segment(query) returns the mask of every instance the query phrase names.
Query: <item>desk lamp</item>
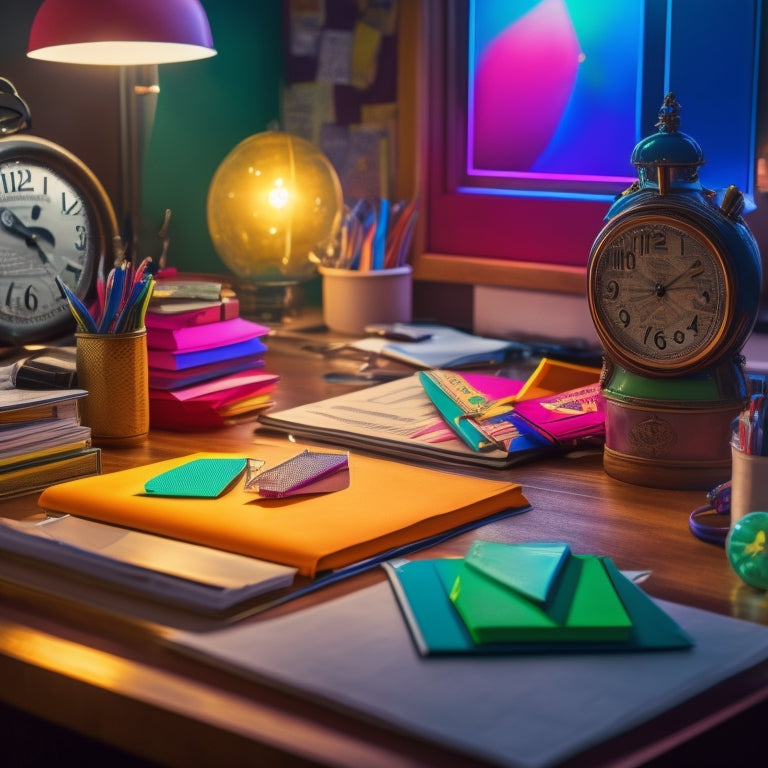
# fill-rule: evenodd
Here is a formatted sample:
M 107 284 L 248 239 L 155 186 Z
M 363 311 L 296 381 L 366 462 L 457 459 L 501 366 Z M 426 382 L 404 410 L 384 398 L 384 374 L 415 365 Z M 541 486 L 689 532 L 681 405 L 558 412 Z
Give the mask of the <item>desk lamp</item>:
M 215 172 L 209 188 L 207 206 L 207 223 L 214 247 L 225 265 L 240 279 L 237 291 L 244 313 L 264 321 L 277 322 L 289 319 L 301 307 L 304 281 L 316 275 L 316 266 L 326 261 L 333 253 L 343 214 L 343 199 L 340 181 L 331 162 L 319 148 L 307 140 L 279 131 L 265 131 L 242 140 L 223 160 Z
M 91 65 L 120 66 L 121 178 L 121 210 L 120 222 L 129 256 L 136 261 L 139 257 L 138 243 L 141 202 L 141 166 L 144 147 L 152 125 L 157 96 L 159 92 L 157 65 L 206 58 L 215 55 L 209 23 L 199 0 L 44 0 L 33 21 L 27 55 L 32 58 L 56 62 Z

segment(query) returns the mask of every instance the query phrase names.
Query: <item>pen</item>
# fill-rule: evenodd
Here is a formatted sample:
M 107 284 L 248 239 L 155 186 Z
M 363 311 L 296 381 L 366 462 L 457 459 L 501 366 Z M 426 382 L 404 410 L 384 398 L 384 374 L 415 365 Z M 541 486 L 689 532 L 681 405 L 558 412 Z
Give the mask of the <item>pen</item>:
M 153 293 L 155 282 L 154 276 L 149 275 L 146 281 L 146 286 L 142 295 L 139 300 L 138 313 L 134 327 L 137 329 L 145 327 L 145 319 L 149 304 Z
M 323 266 L 362 271 L 397 268 L 406 264 L 417 218 L 416 199 L 394 203 L 383 197 L 373 202 L 364 198 L 357 199 L 351 206 L 345 206 L 336 251 L 323 260 Z
M 732 422 L 731 433 L 731 446 L 740 452 L 751 455 L 768 455 L 768 444 L 765 439 L 768 422 L 768 406 L 765 395 L 761 393 L 755 393 L 749 398 L 749 403 Z
M 372 267 L 376 270 L 385 268 L 385 253 L 386 241 L 389 217 L 389 203 L 387 199 L 382 198 L 379 202 L 378 213 L 375 222 L 375 228 L 372 243 Z
M 114 268 L 110 272 L 107 278 L 106 289 L 106 296 L 104 312 L 98 327 L 98 332 L 103 333 L 108 332 L 114 320 L 122 301 L 123 287 L 126 274 L 126 270 L 124 264 Z
M 60 289 L 67 299 L 70 310 L 75 320 L 79 330 L 92 333 L 97 332 L 97 327 L 90 313 L 87 308 L 82 302 L 61 279 L 57 274 L 55 280 Z
M 750 434 L 749 453 L 756 455 L 762 454 L 763 443 L 762 436 L 762 421 L 764 396 L 760 394 L 751 395 L 749 409 L 749 426 Z
M 142 304 L 144 293 L 149 287 L 151 280 L 151 276 L 146 276 L 138 282 L 134 282 L 128 296 L 123 303 L 116 320 L 114 324 L 114 333 L 120 333 L 133 330 L 137 327 L 136 320 L 138 309 Z
M 375 227 L 375 219 L 368 228 L 364 235 L 362 243 L 357 267 L 359 271 L 367 271 L 371 269 L 373 265 L 373 256 L 372 252 Z
M 95 320 L 93 315 L 85 305 L 59 277 L 55 277 L 56 283 L 66 298 L 71 312 L 80 331 L 92 333 L 124 333 L 144 328 L 146 314 L 154 287 L 154 276 L 150 270 L 151 259 L 147 258 L 134 273 L 126 262 L 112 269 L 107 278 L 105 288 L 105 302 L 99 322 Z
M 385 268 L 393 268 L 405 265 L 415 224 L 417 212 L 415 199 L 409 202 L 400 212 L 397 217 L 392 223 L 386 245 Z

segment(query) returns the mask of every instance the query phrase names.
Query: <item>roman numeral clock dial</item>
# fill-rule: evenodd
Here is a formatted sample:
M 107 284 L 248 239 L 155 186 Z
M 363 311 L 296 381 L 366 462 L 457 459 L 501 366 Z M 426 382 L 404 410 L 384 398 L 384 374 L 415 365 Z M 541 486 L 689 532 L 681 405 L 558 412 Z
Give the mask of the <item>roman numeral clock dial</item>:
M 71 152 L 45 139 L 9 131 L 4 123 L 0 126 L 7 135 L 0 139 L 0 345 L 18 345 L 56 339 L 74 330 L 74 323 L 66 298 L 56 282 L 57 276 L 85 302 L 91 298 L 99 263 L 110 263 L 118 225 L 109 199 L 101 184 L 89 168 Z M 8 82 L 0 78 L 0 95 L 19 106 L 18 128 L 28 125 L 26 107 Z
M 680 106 L 670 93 L 659 112 L 658 132 L 636 144 L 631 158 L 638 171 L 638 181 L 613 203 L 592 248 L 587 268 L 587 295 L 592 319 L 605 351 L 602 380 L 606 411 L 605 470 L 615 478 L 636 484 L 667 488 L 708 488 L 730 477 L 730 425 L 749 395 L 740 352 L 756 321 L 761 287 L 761 264 L 757 245 L 742 216 L 745 198 L 734 186 L 720 194 L 702 187 L 697 173 L 705 158 L 697 142 L 679 129 Z

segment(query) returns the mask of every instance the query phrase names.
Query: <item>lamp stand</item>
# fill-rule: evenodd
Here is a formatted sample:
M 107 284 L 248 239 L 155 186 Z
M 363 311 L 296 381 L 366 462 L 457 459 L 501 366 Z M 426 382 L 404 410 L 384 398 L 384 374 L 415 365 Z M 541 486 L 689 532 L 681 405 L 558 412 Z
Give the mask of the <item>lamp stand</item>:
M 145 150 L 153 128 L 158 95 L 160 91 L 157 65 L 120 66 L 120 152 L 121 196 L 119 210 L 119 223 L 125 249 L 125 256 L 136 266 L 142 259 L 141 245 L 142 229 L 142 167 Z

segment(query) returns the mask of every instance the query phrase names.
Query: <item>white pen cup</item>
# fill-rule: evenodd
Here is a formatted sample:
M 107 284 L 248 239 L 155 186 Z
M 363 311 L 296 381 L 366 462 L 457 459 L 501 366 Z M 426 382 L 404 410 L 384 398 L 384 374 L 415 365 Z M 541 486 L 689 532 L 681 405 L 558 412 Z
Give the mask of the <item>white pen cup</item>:
M 348 335 L 363 335 L 366 325 L 380 323 L 410 322 L 412 318 L 412 268 L 407 265 L 395 268 L 365 271 L 319 267 L 319 272 L 322 277 L 322 301 L 324 322 L 330 330 Z

